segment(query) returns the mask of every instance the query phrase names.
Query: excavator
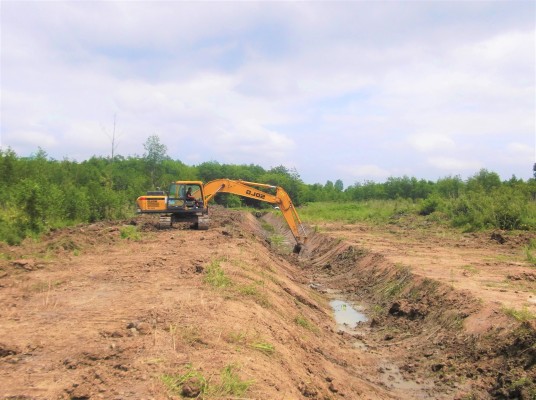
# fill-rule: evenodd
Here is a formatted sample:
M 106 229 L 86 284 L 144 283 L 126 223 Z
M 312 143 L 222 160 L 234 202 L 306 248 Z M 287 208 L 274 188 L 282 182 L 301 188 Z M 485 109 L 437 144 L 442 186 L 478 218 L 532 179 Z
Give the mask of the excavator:
M 282 187 L 240 180 L 217 179 L 204 184 L 200 181 L 176 181 L 171 183 L 168 192 L 162 191 L 149 191 L 147 195 L 138 197 L 137 202 L 137 213 L 147 213 L 160 214 L 159 224 L 161 228 L 171 227 L 174 222 L 188 222 L 193 223 L 194 227 L 200 230 L 205 230 L 209 228 L 210 220 L 208 209 L 208 204 L 217 193 L 229 193 L 244 197 L 266 202 L 272 204 L 281 211 L 297 243 L 294 248 L 294 253 L 299 253 L 306 242 L 307 237 L 304 228 L 288 193 Z M 275 194 L 270 194 L 258 188 L 275 189 Z

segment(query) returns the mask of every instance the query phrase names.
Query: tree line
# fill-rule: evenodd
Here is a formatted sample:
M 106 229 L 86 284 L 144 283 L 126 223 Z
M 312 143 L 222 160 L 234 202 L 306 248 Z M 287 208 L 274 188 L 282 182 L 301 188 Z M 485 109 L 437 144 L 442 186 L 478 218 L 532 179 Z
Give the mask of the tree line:
M 150 136 L 144 144 L 145 153 L 141 156 L 94 157 L 81 162 L 64 159 L 60 161 L 49 158 L 42 148 L 30 157 L 21 157 L 10 149 L 0 151 L 0 240 L 15 245 L 26 237 L 38 235 L 48 230 L 73 224 L 131 217 L 135 211 L 135 199 L 149 190 L 164 189 L 174 180 L 199 180 L 205 182 L 219 178 L 239 179 L 284 187 L 297 207 L 312 202 L 345 202 L 406 199 L 415 203 L 419 213 L 426 215 L 441 213 L 448 216 L 456 226 L 469 226 L 475 229 L 494 227 L 505 229 L 534 229 L 536 225 L 534 212 L 536 193 L 536 182 L 533 178 L 526 181 L 513 177 L 507 181 L 501 181 L 499 175 L 484 169 L 465 181 L 456 176 L 442 178 L 434 182 L 412 177 L 390 178 L 381 183 L 370 181 L 356 183 L 345 188 L 340 179 L 322 184 L 305 184 L 295 169 L 279 166 L 267 169 L 255 164 L 244 165 L 226 164 L 211 160 L 192 167 L 170 157 L 157 136 Z M 223 193 L 216 198 L 216 202 L 228 206 L 265 206 L 265 204 Z

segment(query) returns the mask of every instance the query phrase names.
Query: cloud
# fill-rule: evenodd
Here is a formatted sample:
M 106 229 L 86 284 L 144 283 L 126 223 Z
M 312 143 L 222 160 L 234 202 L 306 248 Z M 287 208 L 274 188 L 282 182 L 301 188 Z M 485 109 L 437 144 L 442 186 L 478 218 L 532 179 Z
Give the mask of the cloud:
M 336 170 L 341 173 L 346 177 L 350 178 L 349 181 L 381 180 L 385 179 L 390 176 L 392 176 L 391 172 L 377 165 L 369 164 L 363 165 L 340 165 L 336 166 Z
M 533 157 L 523 148 L 532 147 L 536 121 L 534 3 L 462 2 L 454 4 L 439 2 L 240 3 L 145 2 L 7 2 L 2 5 L 2 141 L 24 156 L 40 146 L 55 158 L 74 157 L 80 159 L 109 154 L 111 145 L 105 131 L 110 131 L 115 114 L 120 138 L 118 152 L 124 155 L 143 153 L 142 144 L 149 135 L 158 134 L 172 157 L 193 162 L 220 161 L 296 166 L 308 182 L 332 180 L 379 179 L 400 173 L 433 179 L 444 172 L 461 173 L 484 165 L 504 175 L 528 176 L 519 161 Z
M 463 171 L 468 172 L 477 171 L 482 168 L 482 164 L 475 160 L 462 159 L 450 157 L 438 156 L 440 157 L 432 157 L 427 160 L 429 164 L 441 170 L 446 171 L 450 173 Z
M 424 152 L 441 150 L 442 151 L 449 149 L 454 149 L 455 145 L 454 141 L 449 137 L 444 135 L 436 134 L 414 134 L 409 136 L 408 140 L 411 146 L 420 151 Z

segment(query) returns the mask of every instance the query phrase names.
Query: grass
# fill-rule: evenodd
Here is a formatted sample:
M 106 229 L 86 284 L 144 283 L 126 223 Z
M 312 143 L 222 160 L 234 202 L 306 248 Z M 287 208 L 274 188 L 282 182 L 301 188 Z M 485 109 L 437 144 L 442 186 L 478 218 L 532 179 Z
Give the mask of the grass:
M 480 272 L 476 267 L 469 265 L 465 265 L 460 267 L 463 270 L 472 275 L 478 274 Z
M 326 221 L 330 222 L 337 221 L 352 223 L 365 221 L 379 223 L 386 223 L 392 216 L 400 215 L 415 211 L 415 205 L 409 200 L 369 200 L 371 201 L 353 202 L 346 202 L 342 203 L 336 202 L 318 202 L 310 203 L 305 206 L 300 208 L 300 217 L 305 222 L 317 222 Z
M 202 373 L 193 368 L 192 364 L 187 364 L 186 370 L 183 374 L 171 375 L 164 374 L 161 379 L 164 384 L 168 389 L 168 390 L 174 394 L 182 394 L 183 389 L 183 385 L 188 384 L 191 386 L 195 385 L 199 392 L 199 397 L 206 393 L 208 388 L 208 384 L 207 380 Z
M 255 342 L 250 345 L 253 349 L 257 350 L 264 354 L 268 355 L 272 355 L 275 351 L 275 347 L 271 344 L 266 342 Z
M 525 307 L 521 309 L 510 308 L 508 307 L 503 307 L 503 312 L 507 315 L 514 318 L 515 319 L 520 322 L 526 322 L 531 321 L 536 319 L 536 314 L 533 313 Z
M 215 288 L 222 288 L 229 287 L 232 283 L 231 279 L 226 275 L 221 266 L 221 259 L 212 260 L 206 270 L 205 282 L 209 284 Z
M 185 373 L 173 374 L 166 374 L 161 377 L 162 382 L 172 394 L 177 395 L 186 396 L 186 390 L 190 391 L 187 397 L 204 398 L 228 398 L 231 396 L 242 397 L 254 382 L 253 380 L 242 380 L 236 371 L 236 365 L 230 364 L 223 368 L 220 374 L 220 383 L 213 383 L 203 375 L 203 373 L 196 369 L 191 364 L 187 364 Z
M 299 326 L 300 326 L 312 332 L 318 332 L 318 328 L 310 321 L 304 316 L 301 313 L 294 318 L 294 322 Z
M 136 226 L 131 225 L 127 225 L 120 228 L 120 235 L 122 239 L 137 241 L 141 240 L 142 237 L 140 232 L 138 231 Z
M 532 255 L 532 250 L 536 249 L 536 240 L 532 239 L 531 239 L 529 243 L 525 248 L 526 261 L 530 263 L 532 266 L 536 267 L 536 256 Z

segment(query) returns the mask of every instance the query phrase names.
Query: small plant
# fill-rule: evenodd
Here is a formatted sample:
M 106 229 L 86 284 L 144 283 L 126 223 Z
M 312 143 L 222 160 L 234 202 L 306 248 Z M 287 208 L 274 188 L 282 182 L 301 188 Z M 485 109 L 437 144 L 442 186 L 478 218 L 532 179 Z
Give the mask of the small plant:
M 261 352 L 267 355 L 271 355 L 275 352 L 275 348 L 272 344 L 264 342 L 256 342 L 252 344 L 251 345 L 252 348 Z
M 178 394 L 180 395 L 188 393 L 188 397 L 199 397 L 206 393 L 208 388 L 208 383 L 205 377 L 190 364 L 188 364 L 185 373 L 176 375 L 163 375 L 161 379 L 165 386 L 174 394 Z
M 308 330 L 313 332 L 317 332 L 318 328 L 314 325 L 304 316 L 300 314 L 295 317 L 294 322 L 298 325 Z
M 525 307 L 521 309 L 517 309 L 505 307 L 503 307 L 503 312 L 507 315 L 514 318 L 520 322 L 527 322 L 536 319 L 536 315 L 529 310 Z
M 462 269 L 468 273 L 472 275 L 480 273 L 479 272 L 479 271 L 476 267 L 469 265 L 465 265 L 460 268 Z
M 120 228 L 120 234 L 122 239 L 132 240 L 137 241 L 141 240 L 141 233 L 137 230 L 136 226 L 131 225 L 127 225 Z
M 262 228 L 266 231 L 272 233 L 276 232 L 275 231 L 275 229 L 273 225 L 268 223 L 269 222 L 263 221 L 261 223 Z
M 218 397 L 228 398 L 230 396 L 243 396 L 247 391 L 253 382 L 252 380 L 245 381 L 241 379 L 235 371 L 236 366 L 232 365 L 228 365 L 222 370 L 220 384 L 211 384 L 200 371 L 196 370 L 191 364 L 187 364 L 185 373 L 172 375 L 167 373 L 161 377 L 162 382 L 172 394 L 178 395 L 189 398 Z
M 221 266 L 221 260 L 217 259 L 212 261 L 206 269 L 205 282 L 216 288 L 224 288 L 230 286 L 232 282 L 231 280 L 225 273 Z
M 529 243 L 525 248 L 526 259 L 532 266 L 536 266 L 536 256 L 532 255 L 532 250 L 536 249 L 536 240 L 532 239 L 531 239 Z
M 273 234 L 275 235 L 271 235 L 270 240 L 271 245 L 277 248 L 283 245 L 284 241 L 284 237 L 281 235 Z
M 214 394 L 221 397 L 230 396 L 238 396 L 240 397 L 244 395 L 254 381 L 250 380 L 245 381 L 240 378 L 237 373 L 235 373 L 236 366 L 232 365 L 227 365 L 223 370 L 221 376 L 221 384 L 217 386 L 214 390 Z M 212 393 L 212 389 L 210 392 Z

